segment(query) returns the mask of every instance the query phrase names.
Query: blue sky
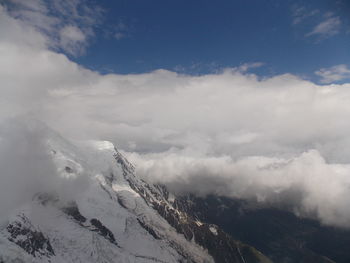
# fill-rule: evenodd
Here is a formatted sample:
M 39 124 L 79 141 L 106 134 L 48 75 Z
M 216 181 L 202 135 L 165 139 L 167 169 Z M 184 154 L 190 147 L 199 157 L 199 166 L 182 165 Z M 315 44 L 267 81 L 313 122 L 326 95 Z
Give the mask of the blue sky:
M 254 71 L 265 76 L 285 73 L 293 73 L 315 81 L 319 78 L 313 73 L 322 68 L 328 68 L 341 64 L 348 64 L 350 57 L 349 47 L 350 39 L 348 16 L 350 10 L 346 1 L 322 0 L 310 1 L 246 0 L 194 1 L 182 0 L 174 1 L 154 0 L 150 1 L 130 0 L 108 1 L 104 0 L 97 3 L 104 9 L 103 16 L 92 41 L 84 54 L 73 59 L 84 66 L 105 73 L 111 72 L 120 73 L 142 73 L 161 68 L 189 74 L 204 74 L 214 72 L 223 68 L 240 66 L 245 63 L 261 62 L 265 65 Z

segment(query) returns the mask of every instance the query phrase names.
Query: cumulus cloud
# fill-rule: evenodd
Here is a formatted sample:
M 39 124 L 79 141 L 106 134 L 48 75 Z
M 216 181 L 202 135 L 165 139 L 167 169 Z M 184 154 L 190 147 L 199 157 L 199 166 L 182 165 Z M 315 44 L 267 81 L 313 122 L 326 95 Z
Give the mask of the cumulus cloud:
M 25 114 L 41 120 L 68 137 L 111 140 L 120 148 L 124 149 L 136 165 L 138 174 L 153 181 L 167 184 L 175 191 L 203 194 L 214 193 L 223 195 L 257 200 L 266 203 L 289 203 L 299 213 L 316 215 L 323 223 L 347 226 L 350 218 L 347 202 L 350 195 L 349 169 L 350 159 L 350 125 L 347 121 L 350 111 L 350 84 L 319 85 L 290 74 L 261 78 L 249 72 L 249 68 L 260 64 L 248 64 L 243 67 L 227 69 L 215 74 L 193 76 L 162 70 L 141 74 L 119 75 L 113 74 L 103 75 L 86 69 L 69 60 L 65 55 L 56 53 L 46 45 L 46 36 L 44 32 L 1 7 L 0 12 L 0 32 L 10 32 L 0 36 L 0 84 L 1 89 L 0 104 L 0 120 Z M 82 39 L 78 34 L 69 34 L 71 38 Z M 39 145 L 35 139 L 30 140 Z M 21 142 L 16 136 L 14 140 Z
M 339 65 L 333 66 L 329 68 L 323 68 L 315 72 L 315 74 L 322 78 L 321 79 L 320 81 L 323 83 L 330 83 L 339 81 L 343 80 L 348 79 L 350 78 L 350 69 L 344 64 Z

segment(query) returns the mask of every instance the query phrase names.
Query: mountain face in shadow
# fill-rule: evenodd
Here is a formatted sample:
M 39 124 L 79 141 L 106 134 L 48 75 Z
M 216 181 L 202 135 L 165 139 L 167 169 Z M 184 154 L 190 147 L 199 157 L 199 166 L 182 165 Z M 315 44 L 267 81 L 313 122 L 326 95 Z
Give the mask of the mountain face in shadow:
M 348 247 L 350 243 L 350 230 L 321 225 L 318 221 L 314 220 L 296 217 L 293 213 L 274 208 L 261 207 L 252 205 L 245 201 L 240 200 L 214 196 L 203 197 L 196 197 L 192 195 L 178 197 L 175 201 L 175 207 L 184 211 L 199 219 L 218 226 L 228 233 L 234 238 L 251 245 L 259 250 L 275 262 L 295 263 L 300 262 L 310 263 L 315 262 L 332 262 L 345 263 L 350 262 L 350 251 Z

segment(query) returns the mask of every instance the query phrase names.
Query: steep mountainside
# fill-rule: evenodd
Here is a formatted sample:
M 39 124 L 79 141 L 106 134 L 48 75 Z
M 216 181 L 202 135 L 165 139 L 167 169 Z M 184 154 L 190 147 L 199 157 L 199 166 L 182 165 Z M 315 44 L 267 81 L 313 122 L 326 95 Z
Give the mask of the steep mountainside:
M 332 262 L 345 263 L 350 262 L 350 253 L 348 246 L 350 243 L 350 230 L 342 229 L 321 225 L 318 221 L 297 217 L 293 213 L 274 208 L 267 208 L 241 200 L 227 198 L 223 197 L 211 196 L 202 198 L 189 195 L 176 198 L 174 202 L 175 207 L 199 219 L 219 226 L 233 237 L 254 246 L 275 262 L 284 262 L 297 263 L 301 262 L 310 263 L 328 263 Z
M 105 262 L 219 262 L 271 262 L 266 257 L 252 247 L 235 240 L 216 226 L 204 223 L 174 207 L 165 188 L 148 184 L 135 176 L 134 167 L 108 142 L 93 142 L 72 144 L 50 131 L 46 144 L 57 169 L 57 175 L 67 185 L 79 183 L 85 186 L 75 194 L 65 194 L 64 189 L 59 191 L 44 191 L 34 194 L 32 200 L 13 211 L 11 215 L 1 215 L 0 236 L 0 262 Z

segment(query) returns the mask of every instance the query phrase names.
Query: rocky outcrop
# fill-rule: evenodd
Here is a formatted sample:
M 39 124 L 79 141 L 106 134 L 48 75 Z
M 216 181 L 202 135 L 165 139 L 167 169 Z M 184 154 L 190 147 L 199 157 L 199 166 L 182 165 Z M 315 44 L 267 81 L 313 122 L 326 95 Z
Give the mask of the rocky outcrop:
M 50 241 L 40 230 L 36 229 L 31 225 L 29 221 L 24 215 L 19 215 L 16 220 L 9 224 L 8 224 L 6 228 L 9 235 L 8 238 L 9 241 L 14 243 L 20 247 L 28 253 L 35 257 L 42 257 L 40 256 L 50 257 L 55 254 L 55 253 L 51 245 Z

